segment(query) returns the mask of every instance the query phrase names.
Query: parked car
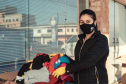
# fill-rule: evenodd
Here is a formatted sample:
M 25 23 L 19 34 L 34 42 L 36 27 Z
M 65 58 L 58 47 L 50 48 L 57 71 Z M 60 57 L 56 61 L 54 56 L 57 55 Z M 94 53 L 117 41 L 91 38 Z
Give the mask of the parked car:
M 61 52 L 67 54 L 69 56 L 74 56 L 74 49 L 76 45 L 77 41 L 77 35 L 74 35 L 70 37 L 66 42 L 67 43 L 64 43 L 61 47 Z

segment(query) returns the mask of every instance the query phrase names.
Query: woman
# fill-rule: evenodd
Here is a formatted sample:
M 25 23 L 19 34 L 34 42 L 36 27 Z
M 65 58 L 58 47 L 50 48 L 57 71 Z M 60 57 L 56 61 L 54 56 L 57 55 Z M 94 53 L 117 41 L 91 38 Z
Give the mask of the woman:
M 89 9 L 85 9 L 87 10 L 82 11 L 80 15 L 80 22 L 79 20 L 80 27 L 81 31 L 82 29 L 83 34 L 78 35 L 79 39 L 77 42 L 75 49 L 75 61 L 73 61 L 68 65 L 65 67 L 60 68 L 56 70 L 53 74 L 56 77 L 65 73 L 70 74 L 74 73 L 74 84 L 108 84 L 108 77 L 106 68 L 105 64 L 106 64 L 107 57 L 109 53 L 109 50 L 107 37 L 101 34 L 99 30 L 98 32 L 97 26 L 96 17 L 95 13 L 91 10 Z

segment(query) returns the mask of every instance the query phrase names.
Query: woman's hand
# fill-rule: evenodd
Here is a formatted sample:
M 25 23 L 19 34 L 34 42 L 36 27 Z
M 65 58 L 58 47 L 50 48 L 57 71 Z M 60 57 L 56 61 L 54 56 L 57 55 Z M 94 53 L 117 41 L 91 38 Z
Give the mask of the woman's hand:
M 54 75 L 54 77 L 58 78 L 59 76 L 65 74 L 66 72 L 65 68 L 67 67 L 61 67 L 59 68 L 58 68 L 54 71 L 52 75 Z

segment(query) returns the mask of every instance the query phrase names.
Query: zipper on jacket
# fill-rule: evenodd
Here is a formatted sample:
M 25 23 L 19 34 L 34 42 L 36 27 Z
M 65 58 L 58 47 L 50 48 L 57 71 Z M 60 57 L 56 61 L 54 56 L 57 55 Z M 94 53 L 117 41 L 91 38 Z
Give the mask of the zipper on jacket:
M 99 75 L 96 65 L 95 68 L 95 73 L 97 81 L 97 84 L 99 84 Z
M 83 43 L 80 50 L 79 55 L 79 62 L 80 60 L 80 55 L 82 48 L 84 44 L 85 43 Z M 80 83 L 79 78 L 79 71 L 78 74 L 78 84 Z M 81 42 L 81 41 L 80 40 L 80 42 Z

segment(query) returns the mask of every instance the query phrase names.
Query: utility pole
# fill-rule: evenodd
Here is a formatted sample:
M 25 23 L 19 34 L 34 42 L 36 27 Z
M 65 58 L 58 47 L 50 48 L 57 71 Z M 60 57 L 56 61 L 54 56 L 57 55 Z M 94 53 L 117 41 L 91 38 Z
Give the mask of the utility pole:
M 56 34 L 57 46 L 58 48 L 58 20 L 59 22 L 58 11 L 57 14 L 57 21 L 56 30 Z
M 66 42 L 66 19 L 67 21 L 66 17 L 67 19 L 67 14 L 66 13 L 67 13 L 66 9 L 67 5 L 67 1 L 65 0 L 65 6 L 66 4 L 65 8 L 65 44 Z

